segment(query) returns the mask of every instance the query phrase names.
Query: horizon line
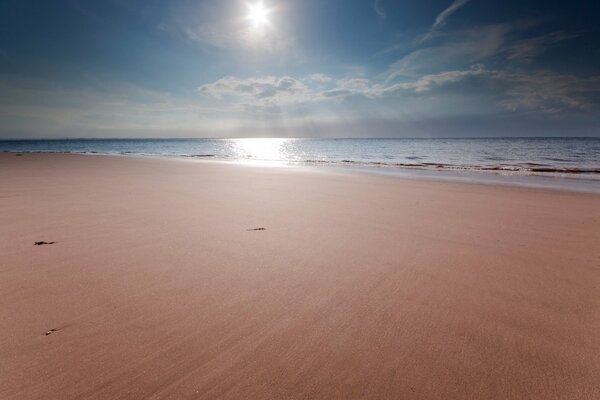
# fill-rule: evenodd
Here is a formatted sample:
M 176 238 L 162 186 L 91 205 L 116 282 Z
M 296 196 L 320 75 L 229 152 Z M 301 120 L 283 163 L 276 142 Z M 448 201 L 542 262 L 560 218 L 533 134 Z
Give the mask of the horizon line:
M 253 137 L 176 137 L 172 138 L 162 137 L 139 137 L 135 138 L 119 137 L 110 137 L 104 138 L 100 137 L 80 138 L 6 138 L 0 139 L 0 142 L 29 141 L 90 141 L 113 140 L 187 140 L 232 140 L 255 139 L 274 139 L 297 140 L 446 140 L 469 139 L 600 139 L 600 135 L 595 136 L 488 136 L 466 136 L 444 137 L 374 137 L 370 138 L 364 137 L 259 137 L 261 136 Z

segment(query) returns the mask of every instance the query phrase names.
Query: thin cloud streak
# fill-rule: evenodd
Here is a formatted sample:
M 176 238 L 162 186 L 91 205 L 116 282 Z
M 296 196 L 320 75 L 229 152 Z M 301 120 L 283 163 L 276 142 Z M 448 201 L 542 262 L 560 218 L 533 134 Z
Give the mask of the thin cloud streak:
M 579 36 L 580 32 L 554 32 L 535 37 L 523 39 L 518 41 L 506 49 L 507 57 L 510 60 L 517 60 L 525 62 L 530 62 L 535 58 L 542 54 L 551 47 L 555 46 L 564 41 L 576 38 Z
M 532 62 L 537 58 L 552 48 L 558 46 L 562 43 L 579 37 L 582 32 L 557 31 L 534 36 L 527 36 L 530 29 L 539 23 L 535 21 L 515 21 L 515 22 L 487 25 L 448 33 L 441 42 L 433 46 L 424 46 L 410 52 L 400 59 L 391 64 L 389 68 L 380 76 L 388 83 L 403 77 L 414 77 L 420 74 L 433 72 L 432 67 L 442 70 L 449 65 L 471 65 L 481 63 L 488 63 L 497 64 L 500 59 L 505 66 L 521 67 Z
M 452 4 L 441 13 L 437 16 L 435 22 L 432 27 L 434 29 L 441 27 L 446 23 L 446 19 L 460 8 L 466 5 L 470 0 L 455 0 Z
M 472 0 L 455 0 L 452 4 L 439 14 L 437 16 L 434 22 L 429 31 L 420 41 L 421 43 L 426 41 L 431 38 L 434 33 L 445 25 L 447 20 L 451 15 L 471 1 Z
M 382 5 L 381 4 L 381 0 L 375 0 L 373 4 L 373 8 L 378 17 L 383 20 L 387 18 L 387 15 Z

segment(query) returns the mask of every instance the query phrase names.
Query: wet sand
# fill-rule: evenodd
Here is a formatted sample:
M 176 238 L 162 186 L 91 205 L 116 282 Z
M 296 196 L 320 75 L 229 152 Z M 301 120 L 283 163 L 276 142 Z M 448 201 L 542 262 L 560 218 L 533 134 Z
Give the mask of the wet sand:
M 184 160 L 47 154 L 0 154 L 0 399 L 591 399 L 600 399 L 600 195 L 412 180 L 331 172 L 327 169 L 254 167 Z

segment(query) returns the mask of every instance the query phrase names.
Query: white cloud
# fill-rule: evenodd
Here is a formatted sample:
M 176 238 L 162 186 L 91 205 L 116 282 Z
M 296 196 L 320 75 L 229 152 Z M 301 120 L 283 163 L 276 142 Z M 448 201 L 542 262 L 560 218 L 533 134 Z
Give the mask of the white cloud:
M 452 4 L 439 14 L 436 18 L 434 23 L 432 27 L 434 29 L 441 27 L 446 23 L 447 18 L 455 12 L 460 8 L 466 5 L 470 0 L 455 0 Z
M 417 93 L 426 92 L 438 87 L 441 87 L 447 84 L 452 83 L 459 82 L 471 77 L 477 77 L 485 74 L 488 72 L 481 66 L 478 65 L 468 70 L 462 70 L 448 71 L 436 74 L 432 74 L 426 75 L 413 82 L 396 84 L 389 87 L 388 90 L 394 92 L 395 88 L 404 89 L 408 89 L 413 90 Z
M 341 79 L 337 81 L 338 87 L 346 89 L 355 90 L 364 90 L 370 87 L 370 80 L 363 78 L 353 78 L 351 79 Z
M 471 0 L 454 0 L 453 3 L 444 10 L 439 14 L 437 16 L 433 24 L 428 32 L 421 40 L 422 43 L 432 37 L 436 32 L 439 29 L 445 25 L 448 18 L 459 9 L 466 5 Z
M 600 113 L 600 77 L 580 77 L 543 71 L 528 71 L 521 69 L 497 70 L 477 65 L 468 69 L 443 71 L 392 84 L 376 82 L 359 77 L 333 80 L 326 88 L 310 79 L 297 79 L 291 76 L 246 78 L 226 77 L 200 87 L 201 98 L 187 99 L 134 86 L 116 85 L 94 90 L 75 90 L 37 82 L 0 81 L 0 112 L 3 122 L 0 132 L 1 137 L 139 137 L 242 136 L 248 134 L 249 126 L 257 130 L 253 133 L 281 135 L 288 126 L 292 135 L 309 128 L 326 135 L 337 134 L 326 130 L 340 121 L 346 123 L 338 134 L 347 136 L 352 129 L 364 128 L 378 133 L 378 121 L 382 118 L 389 121 L 389 129 L 425 119 L 466 118 L 470 115 L 485 115 L 492 120 L 510 114 L 510 120 L 546 121 L 585 116 L 582 120 L 595 121 Z M 445 127 L 440 121 L 431 131 Z
M 199 91 L 207 97 L 217 101 L 231 112 L 243 112 L 247 110 L 267 112 L 306 105 L 315 105 L 329 102 L 339 103 L 351 97 L 357 97 L 376 105 L 384 101 L 400 101 L 404 104 L 410 103 L 414 97 L 443 99 L 451 97 L 452 93 L 461 94 L 467 91 L 475 98 L 487 99 L 501 109 L 512 111 L 533 111 L 543 113 L 557 113 L 569 110 L 592 110 L 600 104 L 600 77 L 588 78 L 580 78 L 543 71 L 528 72 L 520 70 L 511 71 L 487 69 L 482 65 L 475 65 L 465 70 L 452 70 L 423 75 L 418 78 L 396 83 L 376 83 L 364 78 L 346 78 L 337 80 L 333 86 L 326 89 L 318 86 L 311 85 L 312 79 L 304 82 L 288 76 L 278 77 L 271 76 L 243 79 L 232 77 L 226 77 L 200 87 Z
M 341 98 L 349 96 L 353 94 L 356 94 L 357 92 L 352 90 L 339 88 L 334 88 L 336 89 L 332 89 L 326 90 L 320 93 L 322 97 L 328 99 Z
M 325 74 L 319 73 L 314 74 L 310 75 L 310 79 L 313 81 L 320 83 L 328 83 L 332 81 L 332 78 L 329 76 Z
M 232 77 L 228 77 L 222 78 L 213 83 L 202 85 L 198 90 L 205 95 L 220 100 L 233 100 L 234 104 L 251 105 L 280 105 L 296 103 L 304 101 L 309 93 L 308 88 L 300 81 L 288 76 L 278 77 L 271 76 L 243 79 Z

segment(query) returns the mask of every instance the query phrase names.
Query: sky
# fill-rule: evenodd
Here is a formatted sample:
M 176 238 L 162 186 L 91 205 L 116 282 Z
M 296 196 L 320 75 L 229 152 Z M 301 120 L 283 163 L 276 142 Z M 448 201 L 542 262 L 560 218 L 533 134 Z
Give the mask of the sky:
M 71 138 L 298 137 L 432 137 L 600 136 L 600 1 L 516 0 L 495 1 L 473 0 L 168 0 L 0 0 L 0 139 Z

